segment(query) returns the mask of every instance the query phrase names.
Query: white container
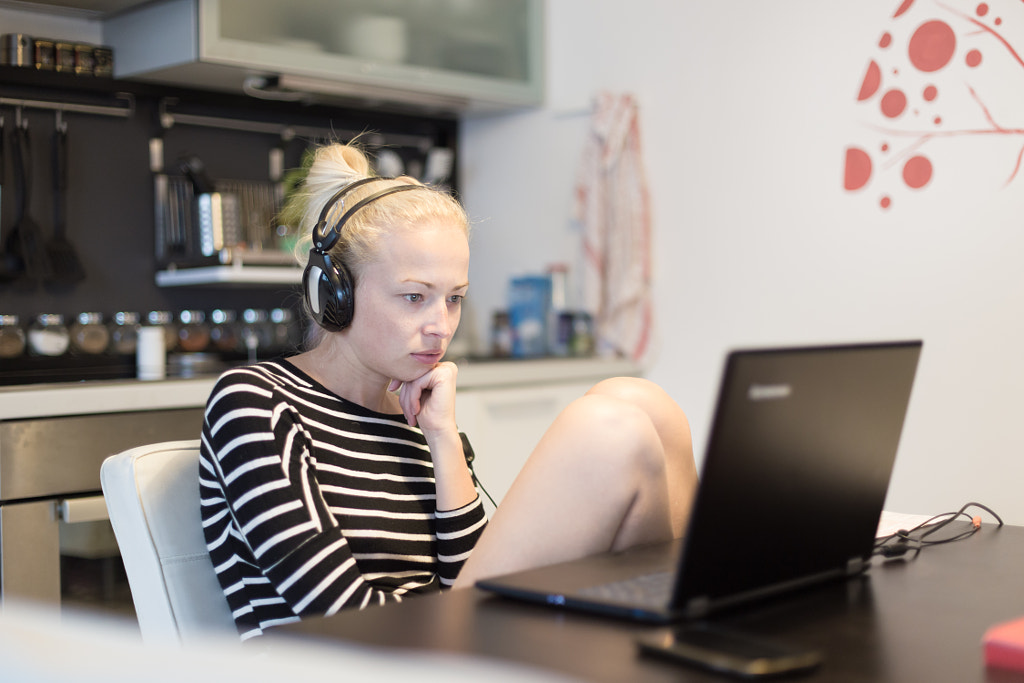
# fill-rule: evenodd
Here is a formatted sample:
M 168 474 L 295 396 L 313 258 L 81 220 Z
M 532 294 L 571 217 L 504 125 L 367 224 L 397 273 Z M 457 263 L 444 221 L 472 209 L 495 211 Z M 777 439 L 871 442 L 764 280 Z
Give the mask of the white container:
M 137 376 L 139 380 L 154 380 L 163 379 L 166 374 L 166 355 L 165 330 L 159 326 L 146 326 L 139 329 L 136 348 Z

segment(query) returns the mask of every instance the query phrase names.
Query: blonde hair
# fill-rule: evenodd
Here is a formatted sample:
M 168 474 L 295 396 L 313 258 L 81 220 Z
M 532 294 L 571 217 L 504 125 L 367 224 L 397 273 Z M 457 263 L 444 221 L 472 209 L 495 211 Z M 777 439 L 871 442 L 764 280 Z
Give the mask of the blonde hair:
M 338 242 L 329 250 L 332 256 L 347 266 L 355 278 L 360 266 L 373 260 L 379 238 L 395 229 L 410 229 L 422 224 L 443 222 L 460 228 L 469 236 L 469 222 L 464 209 L 449 193 L 423 185 L 411 177 L 403 176 L 398 178 L 381 178 L 378 182 L 368 183 L 351 191 L 351 196 L 345 196 L 345 204 L 350 207 L 360 200 L 387 187 L 404 184 L 420 185 L 424 190 L 396 193 L 367 204 L 344 223 Z M 298 227 L 302 236 L 296 246 L 296 256 L 304 261 L 312 245 L 312 230 L 324 208 L 337 193 L 353 182 L 373 176 L 368 156 L 354 144 L 331 143 L 317 148 L 313 160 L 301 189 L 292 196 L 284 212 L 298 217 Z

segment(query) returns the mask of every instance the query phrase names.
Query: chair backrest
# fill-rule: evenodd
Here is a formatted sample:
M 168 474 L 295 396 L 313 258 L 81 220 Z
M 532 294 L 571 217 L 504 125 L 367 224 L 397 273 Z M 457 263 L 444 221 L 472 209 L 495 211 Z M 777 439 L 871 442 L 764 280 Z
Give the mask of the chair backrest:
M 165 442 L 134 448 L 106 458 L 101 467 L 101 483 L 112 527 L 120 549 L 143 638 L 147 641 L 164 640 L 195 641 L 212 632 L 236 632 L 232 616 L 208 554 L 201 523 L 199 489 L 199 440 Z

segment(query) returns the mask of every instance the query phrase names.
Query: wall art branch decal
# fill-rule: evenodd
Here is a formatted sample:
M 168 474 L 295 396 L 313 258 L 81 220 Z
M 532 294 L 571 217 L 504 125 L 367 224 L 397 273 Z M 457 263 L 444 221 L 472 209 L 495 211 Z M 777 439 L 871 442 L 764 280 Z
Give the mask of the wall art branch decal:
M 858 113 L 870 119 L 862 124 L 876 136 L 873 144 L 851 144 L 845 149 L 844 190 L 855 193 L 877 183 L 881 185 L 879 204 L 885 210 L 893 204 L 893 182 L 913 191 L 927 188 L 939 171 L 939 145 L 958 140 L 1000 139 L 1012 143 L 1012 152 L 1006 154 L 1004 188 L 1021 179 L 1024 162 L 1024 129 L 1013 120 L 1024 120 L 1024 62 L 1017 44 L 1024 44 L 1024 0 L 1004 0 L 1000 2 L 971 2 L 968 12 L 940 1 L 916 3 L 912 0 L 903 0 L 877 43 L 876 54 L 869 60 L 857 96 Z M 897 179 L 883 179 L 891 171 L 898 171 Z M 1006 32 L 1016 31 L 1017 45 Z

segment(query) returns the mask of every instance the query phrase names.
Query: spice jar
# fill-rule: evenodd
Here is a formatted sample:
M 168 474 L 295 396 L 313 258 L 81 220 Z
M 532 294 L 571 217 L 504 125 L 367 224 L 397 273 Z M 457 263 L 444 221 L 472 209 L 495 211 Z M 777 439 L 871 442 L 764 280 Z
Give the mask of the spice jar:
M 23 354 L 25 349 L 26 343 L 25 333 L 19 323 L 19 319 L 18 315 L 6 314 L 0 316 L 0 358 L 14 358 Z
M 241 338 L 246 348 L 256 347 L 265 349 L 271 345 L 273 337 L 268 312 L 262 309 L 244 309 L 243 314 L 243 324 L 241 330 Z
M 220 309 L 215 309 L 211 314 L 210 341 L 216 349 L 223 352 L 232 352 L 239 350 L 239 341 L 238 330 L 236 322 L 237 318 L 235 311 Z
M 205 350 L 210 342 L 210 331 L 205 321 L 206 317 L 204 312 L 200 310 L 182 310 L 179 316 L 180 325 L 177 340 L 179 349 L 186 352 L 197 352 Z
M 111 339 L 111 351 L 116 354 L 135 354 L 137 347 L 139 323 L 139 314 L 135 312 L 116 312 L 113 317 L 113 321 L 110 329 Z
M 291 309 L 283 308 L 275 308 L 270 311 L 270 319 L 272 326 L 272 337 L 271 348 L 277 351 L 283 351 L 289 349 L 292 345 L 293 334 L 294 314 Z
M 163 310 L 155 310 L 149 312 L 146 317 L 146 322 L 147 326 L 160 327 L 163 329 L 165 338 L 164 345 L 167 351 L 173 350 L 177 345 L 178 339 L 177 330 L 172 312 Z
M 67 352 L 70 344 L 70 336 L 62 314 L 48 313 L 39 314 L 30 326 L 28 332 L 28 345 L 31 353 L 41 356 L 61 356 Z
M 102 313 L 96 312 L 84 312 L 79 314 L 77 318 L 71 325 L 69 329 L 71 347 L 74 352 L 87 355 L 96 355 L 104 353 L 107 349 L 110 342 L 110 333 L 103 323 Z

